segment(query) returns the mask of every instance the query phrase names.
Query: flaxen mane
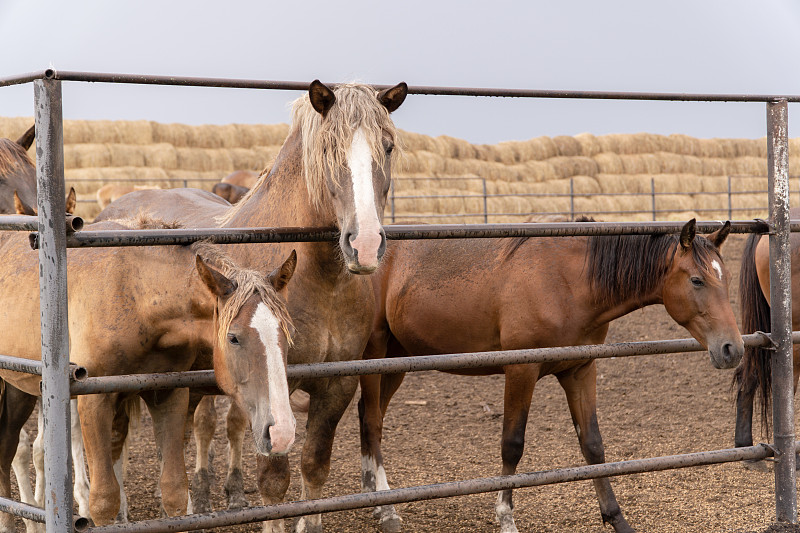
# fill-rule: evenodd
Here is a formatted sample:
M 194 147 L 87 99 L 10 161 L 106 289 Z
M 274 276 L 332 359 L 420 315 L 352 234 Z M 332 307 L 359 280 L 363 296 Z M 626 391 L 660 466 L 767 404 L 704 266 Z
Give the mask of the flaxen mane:
M 9 175 L 19 170 L 24 170 L 33 168 L 33 163 L 24 148 L 12 140 L 0 138 L 0 175 Z
M 205 241 L 199 241 L 191 245 L 192 250 L 199 256 L 209 262 L 225 276 L 236 284 L 236 288 L 230 298 L 224 303 L 219 315 L 220 324 L 218 342 L 222 347 L 226 339 L 226 333 L 231 323 L 248 299 L 254 294 L 258 294 L 263 302 L 276 317 L 290 345 L 292 344 L 291 334 L 293 327 L 286 305 L 280 298 L 265 274 L 254 270 L 240 268 L 217 246 Z
M 390 157 L 396 157 L 400 152 L 398 134 L 387 109 L 377 99 L 378 92 L 369 85 L 350 83 L 337 86 L 334 90 L 335 102 L 324 118 L 312 106 L 307 93 L 292 103 L 292 125 L 289 136 L 298 131 L 301 138 L 304 177 L 312 204 L 319 209 L 326 204 L 325 170 L 334 178 L 340 168 L 346 167 L 347 153 L 355 133 L 359 128 L 363 129 L 371 150 L 373 159 L 382 169 L 386 156 L 381 140 L 386 134 L 396 146 Z M 250 197 L 263 186 L 269 173 L 268 169 L 263 172 L 254 186 L 240 201 L 217 220 L 222 224 L 231 220 Z

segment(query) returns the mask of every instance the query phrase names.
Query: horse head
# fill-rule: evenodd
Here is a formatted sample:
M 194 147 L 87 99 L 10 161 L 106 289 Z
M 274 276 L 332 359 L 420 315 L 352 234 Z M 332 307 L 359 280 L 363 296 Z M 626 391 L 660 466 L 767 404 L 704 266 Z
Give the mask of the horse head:
M 730 304 L 728 289 L 731 276 L 718 251 L 730 232 L 730 221 L 706 238 L 696 236 L 695 223 L 693 218 L 683 228 L 664 282 L 663 297 L 664 306 L 670 315 L 708 349 L 712 364 L 717 368 L 733 368 L 739 363 L 744 352 L 744 345 Z
M 201 279 L 216 298 L 215 323 L 217 334 L 213 350 L 214 369 L 218 386 L 248 414 L 257 450 L 262 455 L 286 454 L 294 443 L 296 422 L 290 406 L 286 369 L 291 323 L 285 306 L 286 286 L 293 274 L 297 263 L 297 254 L 293 250 L 288 259 L 278 268 L 266 277 L 256 272 L 227 267 L 218 269 L 208 263 L 197 253 L 196 266 Z
M 344 84 L 333 90 L 316 80 L 311 83 L 307 97 L 301 98 L 295 106 L 295 124 L 300 123 L 303 130 L 303 161 L 307 184 L 316 203 L 326 203 L 328 208 L 333 211 L 340 232 L 339 245 L 348 270 L 357 274 L 367 274 L 376 270 L 386 248 L 386 237 L 382 227 L 383 213 L 391 181 L 391 163 L 396 141 L 396 131 L 389 115 L 401 105 L 408 92 L 406 84 L 402 83 L 378 93 L 369 86 L 354 84 Z M 314 112 L 312 118 L 301 112 L 310 105 Z

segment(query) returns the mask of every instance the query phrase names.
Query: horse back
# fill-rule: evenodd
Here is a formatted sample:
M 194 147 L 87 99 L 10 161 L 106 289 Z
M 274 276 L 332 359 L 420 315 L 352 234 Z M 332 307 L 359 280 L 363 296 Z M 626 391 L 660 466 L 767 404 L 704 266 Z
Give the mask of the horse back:
M 97 215 L 94 221 L 119 220 L 133 218 L 143 213 L 153 218 L 169 223 L 178 223 L 185 227 L 211 227 L 216 225 L 215 218 L 223 214 L 230 208 L 231 204 L 222 198 L 210 192 L 198 189 L 188 188 L 178 189 L 152 189 L 131 192 L 119 198 L 110 204 Z

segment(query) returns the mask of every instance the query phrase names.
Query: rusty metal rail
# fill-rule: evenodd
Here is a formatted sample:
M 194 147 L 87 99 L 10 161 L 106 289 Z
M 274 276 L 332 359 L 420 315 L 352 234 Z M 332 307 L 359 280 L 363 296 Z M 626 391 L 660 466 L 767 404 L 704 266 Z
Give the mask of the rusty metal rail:
M 290 379 L 309 379 L 357 375 L 384 374 L 438 370 L 442 371 L 557 361 L 594 359 L 702 351 L 703 347 L 693 338 L 681 339 L 531 349 L 433 355 L 289 365 L 286 376 Z M 108 393 L 128 393 L 180 387 L 217 387 L 213 370 L 198 371 L 90 377 L 72 383 L 70 391 L 73 395 Z M 746 346 L 767 346 L 772 343 L 770 335 L 765 332 L 742 336 Z M 800 331 L 792 333 L 792 341 L 800 344 Z
M 90 528 L 91 533 L 165 533 L 194 530 L 308 515 L 334 511 L 348 510 L 482 493 L 623 475 L 667 470 L 692 466 L 704 466 L 744 460 L 757 460 L 774 456 L 774 449 L 769 445 L 763 445 L 633 460 L 485 478 L 397 489 L 256 507 L 144 521 L 132 523 Z M 795 446 L 795 450 L 800 449 L 799 441 Z

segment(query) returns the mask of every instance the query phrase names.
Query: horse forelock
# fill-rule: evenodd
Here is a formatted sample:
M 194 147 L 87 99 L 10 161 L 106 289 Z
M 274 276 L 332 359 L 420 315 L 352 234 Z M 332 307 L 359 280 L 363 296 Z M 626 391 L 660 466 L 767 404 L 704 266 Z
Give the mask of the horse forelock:
M 667 274 L 679 244 L 677 235 L 638 235 L 594 236 L 590 237 L 586 256 L 589 280 L 599 300 L 613 305 L 629 299 L 641 300 L 651 294 Z M 692 259 L 701 270 L 708 274 L 712 283 L 720 279 L 715 268 L 721 268 L 722 260 L 716 247 L 706 238 L 698 235 L 694 240 L 691 247 Z M 717 267 L 713 266 L 714 261 L 718 261 Z
M 337 86 L 334 90 L 336 101 L 324 117 L 312 107 L 308 94 L 296 99 L 292 106 L 292 132 L 298 131 L 301 139 L 303 171 L 306 184 L 312 204 L 319 209 L 326 202 L 325 170 L 335 180 L 340 170 L 347 167 L 347 154 L 356 132 L 362 130 L 368 143 L 373 161 L 382 169 L 386 156 L 382 141 L 383 136 L 387 135 L 393 143 L 398 144 L 397 131 L 387 109 L 377 100 L 377 91 L 368 85 L 350 83 Z M 398 145 L 390 157 L 395 158 L 401 151 Z
M 27 171 L 35 171 L 34 165 L 24 148 L 10 139 L 0 138 L 0 175 L 6 175 L 20 170 Z
M 268 279 L 266 275 L 258 271 L 242 268 L 235 264 L 219 247 L 204 241 L 193 243 L 192 248 L 196 254 L 208 261 L 225 276 L 236 283 L 237 287 L 233 294 L 228 298 L 219 311 L 219 320 L 218 343 L 221 348 L 226 341 L 227 332 L 235 318 L 252 295 L 258 295 L 260 299 L 276 318 L 290 345 L 292 344 L 292 337 L 293 325 L 285 302 L 281 299 Z

